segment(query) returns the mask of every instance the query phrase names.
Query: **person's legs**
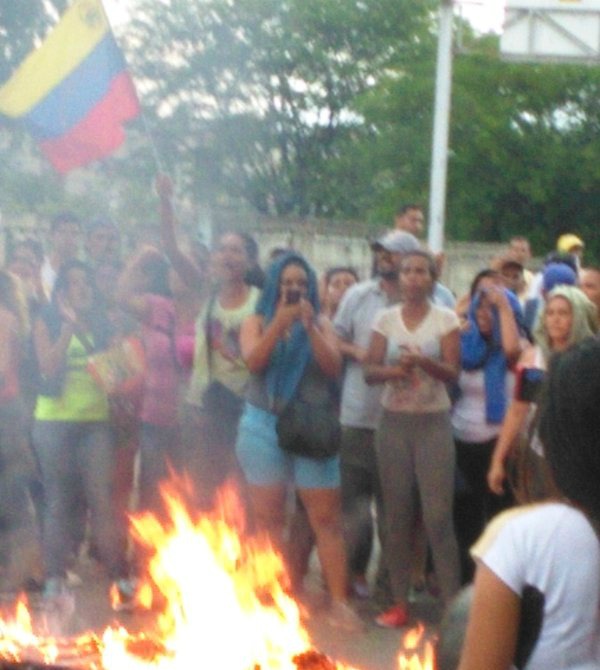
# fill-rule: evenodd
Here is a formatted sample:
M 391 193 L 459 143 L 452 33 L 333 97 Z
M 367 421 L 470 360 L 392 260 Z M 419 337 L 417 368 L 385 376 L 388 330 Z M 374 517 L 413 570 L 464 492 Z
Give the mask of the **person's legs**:
M 267 534 L 273 545 L 281 554 L 285 556 L 284 540 L 285 516 L 285 484 L 275 484 L 273 485 L 249 485 L 248 492 L 253 514 L 256 530 Z
M 347 597 L 347 586 L 348 582 L 346 562 L 346 549 L 344 541 L 342 525 L 341 498 L 339 489 L 325 489 L 301 488 L 299 494 L 306 508 L 311 525 L 315 533 L 318 555 L 332 601 L 345 601 Z
M 374 492 L 372 464 L 374 466 L 373 431 L 359 428 L 343 427 L 340 455 L 341 491 L 345 536 L 348 549 L 348 563 L 350 572 L 353 577 L 365 577 L 372 550 L 373 536 L 373 522 L 371 508 Z
M 303 581 L 308 571 L 310 557 L 315 544 L 315 535 L 305 507 L 300 497 L 296 494 L 295 501 L 295 505 L 289 523 L 287 550 L 287 561 L 290 573 L 290 577 L 294 590 L 301 591 L 303 586 Z
M 91 516 L 92 539 L 99 554 L 111 577 L 115 579 L 126 575 L 127 571 L 125 557 L 125 539 L 122 534 L 122 527 L 117 521 L 113 492 L 114 454 L 113 434 L 108 423 L 100 422 L 92 422 L 80 425 L 78 452 L 78 461 L 87 503 Z
M 6 586 L 12 589 L 20 589 L 29 578 L 40 580 L 42 575 L 41 538 L 30 493 L 31 482 L 37 477 L 36 464 L 26 432 L 22 406 L 18 398 L 0 404 L 0 535 L 3 539 L 2 545 L 7 552 Z
M 275 545 L 284 555 L 283 538 L 286 511 L 285 506 L 286 483 L 290 470 L 290 458 L 278 447 L 276 429 L 277 416 L 247 403 L 239 424 L 236 446 L 236 455 L 248 485 L 247 489 L 255 530 L 267 532 Z
M 411 540 L 414 522 L 415 496 L 415 483 L 413 445 L 407 437 L 412 416 L 385 411 L 376 434 L 375 443 L 383 500 L 385 527 L 385 540 L 383 551 L 390 578 L 394 600 L 398 604 L 406 605 L 410 578 L 411 552 Z
M 35 421 L 33 429 L 33 441 L 41 471 L 44 494 L 43 545 L 46 578 L 65 577 L 67 557 L 70 547 L 68 523 L 69 487 L 72 477 L 72 471 L 75 461 L 75 424 L 55 421 Z
M 419 440 L 415 450 L 415 467 L 423 513 L 423 518 L 443 599 L 447 603 L 455 594 L 460 586 L 458 551 L 454 530 L 452 509 L 454 485 L 455 463 L 455 453 L 449 417 L 446 412 L 416 416 L 413 427 L 413 438 Z
M 457 468 L 463 483 L 463 488 L 456 494 L 454 504 L 454 516 L 456 533 L 460 555 L 462 584 L 472 581 L 474 573 L 474 563 L 469 553 L 470 548 L 480 535 L 486 523 L 486 514 L 485 505 L 487 484 L 486 478 L 490 457 L 490 443 L 476 444 L 466 443 L 456 439 L 456 460 Z M 491 441 L 492 450 L 495 441 Z

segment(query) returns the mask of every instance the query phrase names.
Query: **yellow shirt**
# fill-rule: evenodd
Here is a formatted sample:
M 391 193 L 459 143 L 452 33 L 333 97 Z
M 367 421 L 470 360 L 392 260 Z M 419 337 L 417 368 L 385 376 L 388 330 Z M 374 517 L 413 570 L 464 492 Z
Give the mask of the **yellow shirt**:
M 61 395 L 56 397 L 38 395 L 34 416 L 36 420 L 79 422 L 104 421 L 108 419 L 108 402 L 106 394 L 99 387 L 87 370 L 88 354 L 81 342 L 76 336 L 72 336 L 66 352 L 66 374 Z

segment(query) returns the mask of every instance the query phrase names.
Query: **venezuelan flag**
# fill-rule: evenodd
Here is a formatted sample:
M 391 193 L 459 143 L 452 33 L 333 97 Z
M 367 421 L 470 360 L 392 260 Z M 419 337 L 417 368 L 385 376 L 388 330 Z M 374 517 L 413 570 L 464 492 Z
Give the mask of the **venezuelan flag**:
M 38 141 L 42 151 L 56 169 L 63 173 L 109 155 L 121 145 L 125 138 L 123 123 L 137 116 L 140 110 L 138 98 L 122 54 L 115 40 L 100 0 L 75 0 L 41 46 L 27 57 L 9 80 L 0 90 L 0 113 L 22 121 L 27 129 Z

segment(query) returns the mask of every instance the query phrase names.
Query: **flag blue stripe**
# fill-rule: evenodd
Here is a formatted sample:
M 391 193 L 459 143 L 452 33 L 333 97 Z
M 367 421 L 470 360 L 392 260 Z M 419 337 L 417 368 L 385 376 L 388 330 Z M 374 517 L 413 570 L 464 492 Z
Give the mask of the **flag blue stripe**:
M 106 96 L 113 78 L 127 68 L 123 56 L 110 31 L 86 58 L 41 101 L 22 118 L 28 131 L 38 140 L 46 140 L 62 136 L 87 116 L 91 109 Z

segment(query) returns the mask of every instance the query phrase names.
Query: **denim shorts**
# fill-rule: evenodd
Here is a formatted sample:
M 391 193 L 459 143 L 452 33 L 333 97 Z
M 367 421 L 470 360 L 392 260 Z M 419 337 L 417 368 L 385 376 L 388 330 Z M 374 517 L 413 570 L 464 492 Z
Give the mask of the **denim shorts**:
M 246 402 L 239 426 L 236 447 L 237 458 L 249 484 L 259 486 L 282 484 L 291 480 L 297 488 L 310 489 L 331 489 L 340 487 L 340 477 L 339 456 L 322 459 L 307 458 L 286 453 L 278 445 L 276 430 L 277 416 Z

